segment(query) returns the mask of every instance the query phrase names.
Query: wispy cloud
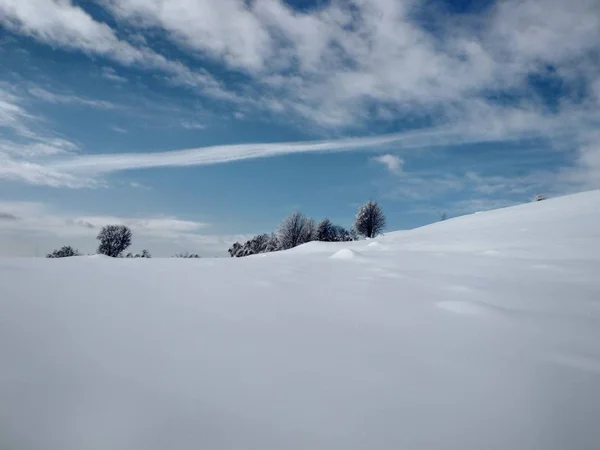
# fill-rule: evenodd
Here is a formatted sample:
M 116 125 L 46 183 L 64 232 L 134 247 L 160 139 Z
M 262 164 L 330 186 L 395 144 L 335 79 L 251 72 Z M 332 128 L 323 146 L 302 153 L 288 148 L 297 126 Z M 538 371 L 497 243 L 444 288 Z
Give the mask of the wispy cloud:
M 86 187 L 96 187 L 103 184 L 96 179 L 76 176 L 62 171 L 58 171 L 38 163 L 12 159 L 0 153 L 0 179 L 22 182 L 28 184 L 53 187 L 81 188 Z
M 30 139 L 25 141 L 19 140 L 0 140 L 0 152 L 9 155 L 18 156 L 22 158 L 58 155 L 70 153 L 77 151 L 80 148 L 72 142 L 61 138 L 37 136 L 30 136 Z
M 118 133 L 123 134 L 127 134 L 128 132 L 128 130 L 119 126 L 118 126 L 114 125 L 116 126 L 111 126 L 110 129 Z
M 142 183 L 131 181 L 130 183 L 129 181 L 129 186 L 135 189 L 150 190 L 152 188 Z
M 207 125 L 199 122 L 185 120 L 181 122 L 181 126 L 186 129 L 191 130 L 201 130 L 206 129 Z
M 0 86 L 0 128 L 9 129 L 26 136 L 31 134 L 28 124 L 34 116 L 27 112 L 20 103 L 20 99 L 15 95 Z
M 63 179 L 64 186 L 79 187 L 98 185 L 98 176 L 120 171 L 138 169 L 162 167 L 186 167 L 228 163 L 244 160 L 281 156 L 290 154 L 383 150 L 396 152 L 425 148 L 494 141 L 500 139 L 519 139 L 530 136 L 539 136 L 540 132 L 560 134 L 562 127 L 557 123 L 550 122 L 541 130 L 528 129 L 523 122 L 513 123 L 511 116 L 507 115 L 501 125 L 502 131 L 474 127 L 469 123 L 459 126 L 431 128 L 384 135 L 315 141 L 219 145 L 172 151 L 149 153 L 118 153 L 91 155 L 58 156 L 48 161 L 24 162 L 14 163 L 10 171 L 6 168 L 0 171 L 0 177 L 17 179 L 36 184 L 45 184 L 58 187 Z M 389 153 L 380 162 L 397 171 L 401 169 L 399 156 Z
M 63 186 L 72 187 L 95 186 L 99 183 L 94 180 L 87 180 L 47 167 L 44 162 L 53 156 L 73 153 L 79 151 L 79 146 L 68 140 L 39 129 L 41 119 L 28 111 L 24 105 L 23 99 L 17 95 L 8 92 L 0 86 L 0 129 L 4 128 L 4 138 L 0 140 L 0 179 L 23 182 L 30 184 L 56 187 Z
M 110 67 L 103 67 L 100 72 L 101 76 L 104 78 L 117 83 L 127 83 L 129 80 L 125 77 L 122 76 L 118 74 L 114 68 Z
M 391 154 L 385 154 L 371 158 L 373 161 L 384 166 L 387 170 L 396 175 L 401 175 L 404 162 L 399 156 Z
M 28 90 L 30 95 L 36 98 L 50 103 L 61 104 L 71 104 L 103 109 L 114 109 L 118 106 L 108 101 L 100 100 L 94 100 L 83 97 L 70 94 L 59 94 L 51 92 L 39 87 L 35 87 Z
M 174 167 L 195 166 L 225 163 L 243 160 L 279 156 L 289 154 L 352 151 L 362 151 L 392 146 L 397 150 L 411 149 L 456 143 L 487 141 L 494 138 L 478 134 L 468 135 L 456 129 L 440 128 L 376 136 L 315 141 L 219 145 L 174 151 L 153 153 L 131 153 L 78 156 L 56 162 L 48 166 L 50 169 L 72 173 L 99 174 L 125 170 L 158 167 Z

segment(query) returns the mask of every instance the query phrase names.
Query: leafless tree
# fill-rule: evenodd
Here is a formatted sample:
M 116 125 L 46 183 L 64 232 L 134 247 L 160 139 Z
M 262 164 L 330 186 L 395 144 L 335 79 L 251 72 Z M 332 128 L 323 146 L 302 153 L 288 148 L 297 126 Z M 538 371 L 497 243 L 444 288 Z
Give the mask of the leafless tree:
M 303 214 L 299 212 L 295 212 L 286 218 L 281 224 L 278 231 L 279 242 L 281 249 L 289 249 L 310 241 L 314 240 L 316 227 L 314 221 Z

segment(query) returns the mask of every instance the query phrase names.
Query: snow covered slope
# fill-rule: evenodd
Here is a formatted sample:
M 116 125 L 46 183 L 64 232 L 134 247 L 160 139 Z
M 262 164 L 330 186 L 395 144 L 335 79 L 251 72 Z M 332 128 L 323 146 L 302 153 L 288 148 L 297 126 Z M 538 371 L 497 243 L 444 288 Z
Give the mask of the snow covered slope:
M 450 220 L 411 231 L 391 233 L 376 240 L 338 244 L 311 243 L 291 251 L 232 260 L 130 259 L 89 258 L 0 260 L 0 450 L 148 450 L 419 449 L 591 449 L 600 449 L 600 190 Z

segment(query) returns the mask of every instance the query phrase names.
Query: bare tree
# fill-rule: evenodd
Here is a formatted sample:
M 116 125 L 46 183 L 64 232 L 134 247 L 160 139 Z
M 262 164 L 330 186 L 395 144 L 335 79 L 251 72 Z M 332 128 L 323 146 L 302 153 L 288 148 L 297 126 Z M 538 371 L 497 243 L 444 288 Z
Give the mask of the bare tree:
M 130 246 L 132 235 L 130 229 L 122 225 L 109 225 L 102 228 L 97 238 L 100 242 L 98 249 L 98 253 L 113 257 L 119 257 L 123 252 L 126 249 Z
M 318 240 L 316 239 L 317 231 L 317 227 L 315 221 L 311 218 L 307 218 L 306 220 L 305 233 L 305 242 L 308 242 Z
M 314 221 L 303 214 L 299 212 L 295 212 L 286 218 L 281 224 L 278 231 L 279 242 L 281 249 L 290 249 L 314 239 L 315 231 L 316 227 Z
M 380 234 L 386 226 L 386 219 L 378 203 L 373 201 L 369 201 L 364 205 L 359 208 L 356 216 L 354 228 L 359 234 L 367 238 L 373 238 Z
M 55 250 L 51 253 L 47 255 L 47 258 L 60 258 L 67 257 L 80 256 L 80 254 L 78 250 L 74 249 L 70 246 L 64 246 L 59 249 Z

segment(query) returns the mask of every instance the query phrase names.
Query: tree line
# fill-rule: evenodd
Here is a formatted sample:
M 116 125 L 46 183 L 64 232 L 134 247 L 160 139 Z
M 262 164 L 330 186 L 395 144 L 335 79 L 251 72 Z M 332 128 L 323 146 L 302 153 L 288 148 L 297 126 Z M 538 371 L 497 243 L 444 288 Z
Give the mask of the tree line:
M 242 244 L 237 241 L 227 250 L 231 257 L 243 257 L 257 254 L 290 249 L 302 244 L 313 241 L 332 242 L 341 242 L 358 240 L 360 236 L 367 238 L 377 237 L 385 228 L 386 220 L 380 205 L 374 201 L 370 201 L 360 207 L 356 215 L 353 227 L 349 229 L 333 224 L 327 217 L 318 223 L 300 212 L 295 212 L 282 221 L 275 233 L 258 235 Z
M 98 254 L 102 254 L 111 257 L 122 257 L 125 250 L 131 245 L 132 233 L 130 229 L 123 225 L 108 225 L 103 227 L 97 237 L 100 242 L 97 251 Z M 48 258 L 59 258 L 77 256 L 82 255 L 79 251 L 70 246 L 64 246 L 59 249 L 55 250 L 47 255 Z M 131 258 L 151 258 L 150 252 L 144 249 L 141 253 L 135 254 L 129 253 L 124 257 Z
M 366 238 L 373 238 L 382 232 L 386 224 L 386 220 L 379 203 L 370 201 L 359 208 L 352 228 L 347 229 L 339 225 L 334 224 L 326 218 L 317 223 L 311 218 L 300 212 L 295 212 L 283 220 L 275 233 L 257 235 L 243 244 L 236 242 L 228 251 L 231 257 L 242 257 L 257 254 L 290 249 L 302 244 L 312 241 L 333 242 L 342 242 L 358 240 L 360 235 Z M 122 257 L 126 249 L 131 245 L 132 233 L 130 229 L 123 225 L 108 225 L 103 227 L 97 237 L 100 242 L 96 253 L 112 257 Z M 64 246 L 47 255 L 48 258 L 58 258 L 78 256 L 82 253 L 70 246 Z M 151 258 L 150 252 L 144 250 L 140 253 L 127 253 L 126 258 Z M 199 258 L 198 254 L 186 252 L 174 255 L 179 258 Z

